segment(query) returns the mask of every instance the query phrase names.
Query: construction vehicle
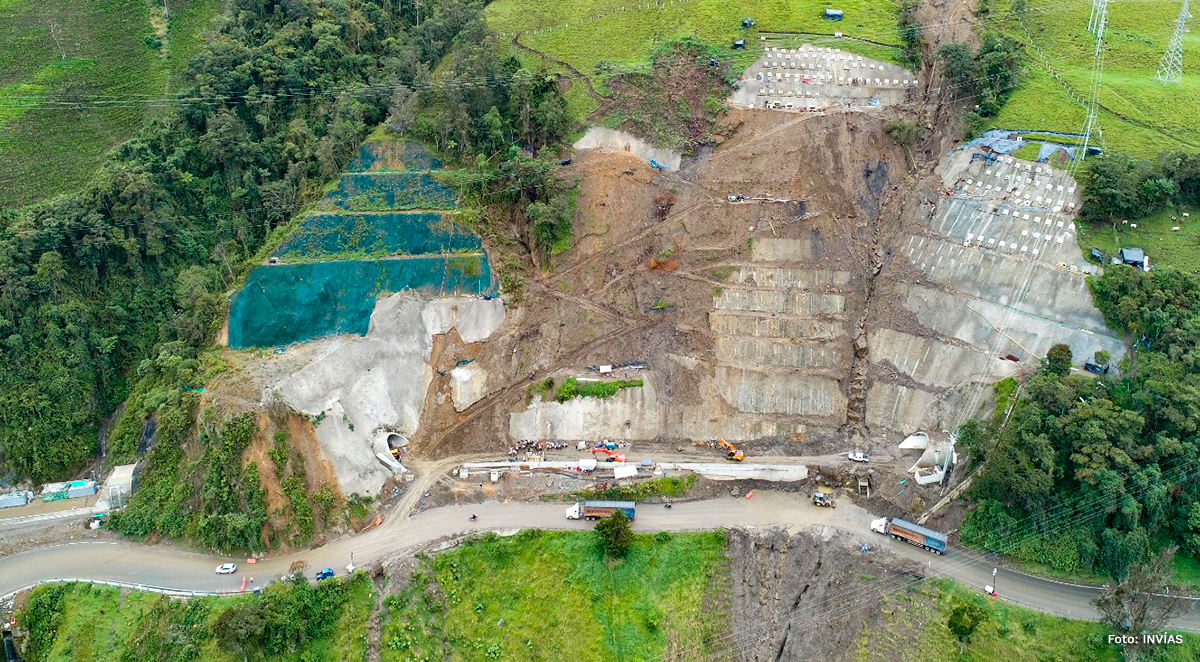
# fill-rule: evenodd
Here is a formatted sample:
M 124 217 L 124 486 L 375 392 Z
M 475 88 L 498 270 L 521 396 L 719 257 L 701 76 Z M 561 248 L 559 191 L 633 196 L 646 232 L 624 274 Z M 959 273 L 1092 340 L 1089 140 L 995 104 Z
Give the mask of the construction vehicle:
M 738 462 L 742 462 L 744 458 L 744 452 L 738 449 L 722 438 L 723 439 L 719 439 L 720 444 L 726 449 L 725 458 L 730 461 Z
M 654 158 L 650 158 L 649 163 L 650 167 L 660 171 L 666 171 L 666 166 L 657 162 Z
M 937 554 L 945 554 L 947 539 L 946 534 L 897 518 L 880 518 L 871 522 L 871 529 L 876 532 L 911 544 Z
M 619 510 L 628 518 L 632 520 L 635 515 L 635 502 L 629 501 L 594 501 L 590 500 L 580 503 L 576 503 L 566 509 L 566 519 L 576 520 L 580 519 L 591 520 L 604 519 L 610 517 Z
M 605 462 L 625 462 L 625 455 L 615 453 L 612 451 L 601 447 L 591 448 L 590 450 L 594 458 L 598 452 L 607 455 Z
M 812 501 L 815 506 L 822 507 L 828 507 L 832 508 L 835 507 L 834 499 L 831 493 L 820 491 L 815 491 L 812 495 Z

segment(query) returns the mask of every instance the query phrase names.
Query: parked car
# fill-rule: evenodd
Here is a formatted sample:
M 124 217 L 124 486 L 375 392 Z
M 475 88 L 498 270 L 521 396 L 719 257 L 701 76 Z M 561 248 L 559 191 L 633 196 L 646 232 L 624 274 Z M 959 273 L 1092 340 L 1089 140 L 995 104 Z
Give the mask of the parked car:
M 866 454 L 859 451 L 853 451 L 848 454 L 848 460 L 855 462 L 860 462 L 865 463 L 869 461 L 869 456 Z
M 236 563 L 229 562 L 220 565 L 215 569 L 216 574 L 232 574 L 236 572 L 237 567 Z
M 318 581 L 333 577 L 335 576 L 335 571 L 331 568 L 328 567 L 321 570 L 316 573 L 315 577 Z

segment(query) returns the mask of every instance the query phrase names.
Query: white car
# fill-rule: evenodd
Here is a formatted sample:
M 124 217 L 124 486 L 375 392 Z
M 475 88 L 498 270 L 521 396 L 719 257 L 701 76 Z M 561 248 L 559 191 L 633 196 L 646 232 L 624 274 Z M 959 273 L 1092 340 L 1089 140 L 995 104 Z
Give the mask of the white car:
M 848 454 L 848 460 L 855 462 L 860 462 L 865 463 L 869 461 L 869 456 L 866 454 L 859 451 L 853 451 Z
M 237 567 L 236 563 L 225 563 L 220 565 L 216 568 L 215 572 L 220 575 L 225 574 L 232 574 L 236 571 Z

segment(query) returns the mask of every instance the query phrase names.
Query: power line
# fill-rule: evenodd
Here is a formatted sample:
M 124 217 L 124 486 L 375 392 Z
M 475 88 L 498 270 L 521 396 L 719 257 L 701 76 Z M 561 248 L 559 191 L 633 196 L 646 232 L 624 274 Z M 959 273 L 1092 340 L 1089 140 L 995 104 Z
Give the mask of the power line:
M 1094 26 L 1096 36 L 1095 41 L 1091 79 L 1091 92 L 1088 104 L 1088 113 L 1086 118 L 1083 132 L 1084 138 L 1079 158 L 1072 160 L 1070 172 L 1073 176 L 1080 165 L 1086 158 L 1094 129 L 1098 130 L 1096 123 L 1096 109 L 1098 105 L 1099 92 L 1103 76 L 1104 56 L 1104 32 L 1107 21 L 1107 10 L 1108 0 L 1093 0 L 1100 5 Z

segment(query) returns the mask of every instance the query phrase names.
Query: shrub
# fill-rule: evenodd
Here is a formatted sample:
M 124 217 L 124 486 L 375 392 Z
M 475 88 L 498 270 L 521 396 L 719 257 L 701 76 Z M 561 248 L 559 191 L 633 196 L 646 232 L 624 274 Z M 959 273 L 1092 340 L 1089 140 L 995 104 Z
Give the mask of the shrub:
M 609 517 L 598 522 L 595 528 L 607 555 L 614 558 L 623 557 L 628 551 L 632 543 L 632 536 L 631 521 L 624 512 L 618 510 Z
M 554 399 L 561 403 L 576 397 L 610 398 L 622 389 L 639 387 L 643 386 L 643 379 L 624 379 L 604 381 L 587 381 L 581 382 L 572 376 L 554 391 Z

